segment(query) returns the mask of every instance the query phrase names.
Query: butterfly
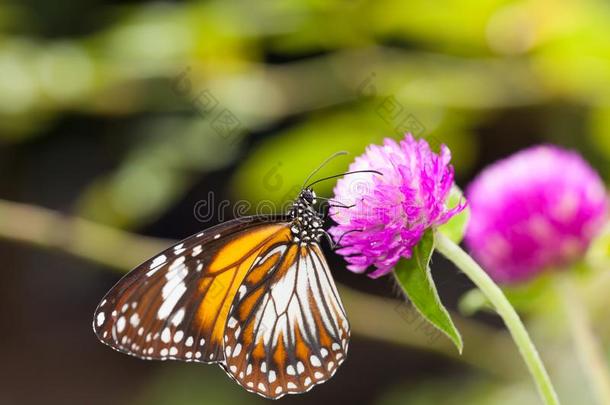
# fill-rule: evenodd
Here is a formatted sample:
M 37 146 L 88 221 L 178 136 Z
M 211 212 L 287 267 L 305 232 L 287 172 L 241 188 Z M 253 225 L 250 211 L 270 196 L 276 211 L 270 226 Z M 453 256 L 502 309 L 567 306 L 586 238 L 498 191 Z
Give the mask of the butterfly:
M 338 152 L 329 158 L 308 177 L 300 193 L 286 214 L 238 218 L 210 228 L 185 239 L 138 266 L 122 278 L 104 297 L 94 313 L 93 328 L 99 340 L 117 351 L 148 360 L 173 360 L 219 364 L 231 378 L 247 390 L 272 400 L 287 394 L 303 393 L 331 378 L 346 358 L 350 335 L 349 323 L 328 265 L 320 247 L 320 239 L 325 236 L 332 240 L 323 228 L 324 216 L 315 209 L 317 198 L 312 186 L 320 181 L 340 176 L 330 176 L 307 185 L 307 181 Z

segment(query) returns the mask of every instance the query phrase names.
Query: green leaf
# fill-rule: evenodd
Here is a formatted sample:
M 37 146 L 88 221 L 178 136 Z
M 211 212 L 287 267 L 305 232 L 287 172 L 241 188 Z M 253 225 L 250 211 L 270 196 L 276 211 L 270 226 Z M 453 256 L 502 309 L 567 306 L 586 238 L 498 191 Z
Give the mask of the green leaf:
M 462 340 L 459 332 L 453 323 L 448 312 L 441 302 L 435 285 L 431 275 L 429 264 L 434 247 L 434 239 L 432 230 L 428 230 L 424 235 L 418 245 L 414 248 L 412 258 L 407 260 L 400 260 L 393 271 L 397 280 L 410 300 L 420 313 L 433 325 L 448 336 L 453 342 L 461 354 L 463 346 Z
M 451 240 L 456 243 L 460 243 L 464 236 L 470 217 L 470 210 L 468 205 L 464 210 L 450 219 L 447 223 L 446 223 L 437 228 L 441 232 Z M 447 207 L 451 209 L 457 206 L 464 201 L 463 193 L 458 186 L 454 185 L 447 200 Z

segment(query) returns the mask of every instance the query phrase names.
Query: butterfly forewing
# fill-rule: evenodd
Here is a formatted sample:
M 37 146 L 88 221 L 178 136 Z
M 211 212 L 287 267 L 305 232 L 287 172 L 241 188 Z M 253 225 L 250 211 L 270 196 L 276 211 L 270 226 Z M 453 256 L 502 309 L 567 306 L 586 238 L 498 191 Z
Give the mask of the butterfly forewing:
M 230 312 L 225 337 L 225 366 L 229 374 L 246 389 L 270 398 L 278 398 L 288 393 L 298 393 L 306 391 L 330 378 L 346 357 L 349 337 L 349 325 L 326 262 L 317 244 L 302 247 L 294 243 L 278 246 L 261 257 L 244 280 Z
M 264 222 L 258 218 L 246 218 L 220 225 L 186 239 L 139 266 L 118 282 L 103 299 L 95 312 L 93 326 L 99 339 L 119 351 L 145 359 L 176 359 L 188 361 L 213 362 L 224 361 L 223 338 L 228 312 L 243 279 L 254 261 L 276 237 L 289 234 L 287 222 Z

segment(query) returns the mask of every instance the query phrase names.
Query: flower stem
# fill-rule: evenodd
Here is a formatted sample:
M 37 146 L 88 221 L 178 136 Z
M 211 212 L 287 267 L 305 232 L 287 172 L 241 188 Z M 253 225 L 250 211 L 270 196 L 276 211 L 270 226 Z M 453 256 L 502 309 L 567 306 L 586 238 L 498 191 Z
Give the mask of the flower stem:
M 587 372 L 590 383 L 599 404 L 610 404 L 610 375 L 603 354 L 594 334 L 588 314 L 582 302 L 569 274 L 560 274 L 556 283 L 567 314 L 568 321 L 578 356 L 584 370 Z
M 440 232 L 435 232 L 435 248 L 456 265 L 462 272 L 466 274 L 485 295 L 502 318 L 513 338 L 536 384 L 545 404 L 550 405 L 559 404 L 559 400 L 550 380 L 549 376 L 531 339 L 520 318 L 501 290 L 478 264 L 456 244 L 449 239 Z

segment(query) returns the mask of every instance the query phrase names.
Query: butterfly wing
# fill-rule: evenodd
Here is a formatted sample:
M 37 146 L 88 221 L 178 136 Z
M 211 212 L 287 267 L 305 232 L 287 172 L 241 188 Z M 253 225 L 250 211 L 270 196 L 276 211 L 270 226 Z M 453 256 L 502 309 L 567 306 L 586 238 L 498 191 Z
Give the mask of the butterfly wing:
M 160 360 L 173 359 L 211 363 L 224 360 L 223 337 L 229 309 L 247 272 L 261 252 L 272 250 L 274 246 L 288 243 L 291 237 L 289 223 L 280 218 L 247 217 L 228 222 L 187 238 L 134 269 L 119 281 L 104 297 L 95 312 L 93 322 L 94 331 L 102 342 L 121 352 L 142 358 Z
M 261 257 L 244 279 L 229 314 L 225 335 L 225 367 L 230 376 L 248 390 L 269 398 L 276 399 L 288 393 L 302 393 L 329 379 L 346 357 L 349 337 L 349 326 L 346 315 L 325 259 L 318 245 L 314 244 L 303 247 L 293 243 L 278 246 Z

